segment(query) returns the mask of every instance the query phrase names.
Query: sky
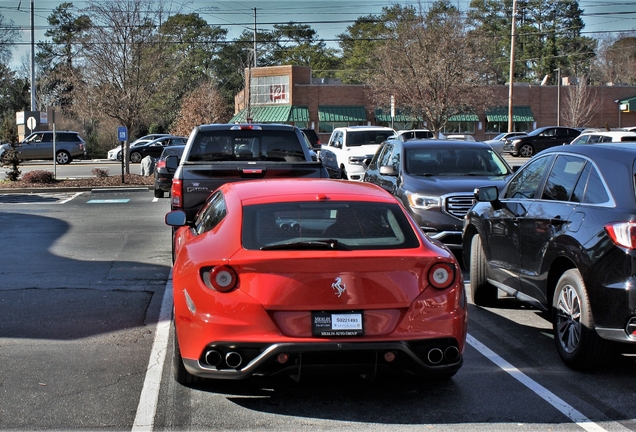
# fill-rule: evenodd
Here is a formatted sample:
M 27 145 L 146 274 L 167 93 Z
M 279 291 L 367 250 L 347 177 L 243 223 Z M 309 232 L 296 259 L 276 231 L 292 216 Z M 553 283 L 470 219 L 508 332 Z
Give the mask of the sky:
M 292 21 L 310 25 L 329 46 L 337 47 L 335 41 L 337 35 L 346 31 L 347 26 L 353 24 L 358 17 L 373 14 L 380 14 L 383 8 L 397 3 L 414 5 L 421 4 L 426 9 L 434 0 L 389 0 L 253 0 L 221 1 L 203 0 L 171 0 L 174 5 L 182 8 L 182 13 L 197 13 L 209 23 L 229 29 L 229 40 L 236 37 L 246 30 L 253 31 L 255 8 L 257 27 L 261 29 L 271 29 L 273 24 Z M 33 28 L 35 43 L 46 40 L 44 34 L 48 28 L 47 18 L 62 1 L 56 0 L 0 0 L 0 14 L 20 28 L 21 39 L 13 53 L 12 67 L 16 69 L 22 64 L 29 64 L 31 36 L 31 4 L 33 4 L 34 16 Z M 579 0 L 579 5 L 583 11 L 583 18 L 586 25 L 583 34 L 592 37 L 597 37 L 622 31 L 636 30 L 636 0 Z M 462 11 L 468 10 L 469 0 L 451 0 Z M 88 0 L 71 1 L 77 10 L 88 5 Z

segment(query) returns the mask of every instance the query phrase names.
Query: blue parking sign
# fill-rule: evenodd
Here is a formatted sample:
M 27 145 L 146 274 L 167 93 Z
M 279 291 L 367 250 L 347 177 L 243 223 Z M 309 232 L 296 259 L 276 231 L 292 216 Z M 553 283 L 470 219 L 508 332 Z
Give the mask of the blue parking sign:
M 126 126 L 121 126 L 117 128 L 118 137 L 118 141 L 124 142 L 122 141 L 127 141 L 128 137 L 127 128 Z

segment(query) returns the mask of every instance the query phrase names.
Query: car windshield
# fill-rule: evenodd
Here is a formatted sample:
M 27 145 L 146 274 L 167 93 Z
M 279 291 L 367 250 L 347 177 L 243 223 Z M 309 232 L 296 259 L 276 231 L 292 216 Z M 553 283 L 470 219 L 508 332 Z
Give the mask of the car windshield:
M 504 138 L 507 134 L 505 133 L 501 133 L 498 135 L 491 139 L 494 140 L 500 140 Z
M 348 133 L 347 140 L 347 146 L 349 147 L 367 145 L 376 144 L 380 144 L 385 141 L 391 136 L 395 134 L 395 132 L 390 130 L 387 131 L 383 130 L 366 130 L 362 131 L 353 131 Z
M 252 250 L 368 250 L 406 248 L 414 248 L 420 246 L 417 237 L 403 212 L 398 204 L 386 203 L 328 201 L 324 202 L 292 202 L 274 203 L 246 206 L 243 210 L 242 239 L 243 247 Z
M 509 174 L 509 170 L 502 158 L 492 149 L 480 148 L 417 148 L 407 149 L 405 156 L 406 172 L 411 175 L 419 176 L 442 175 L 470 175 L 497 176 Z

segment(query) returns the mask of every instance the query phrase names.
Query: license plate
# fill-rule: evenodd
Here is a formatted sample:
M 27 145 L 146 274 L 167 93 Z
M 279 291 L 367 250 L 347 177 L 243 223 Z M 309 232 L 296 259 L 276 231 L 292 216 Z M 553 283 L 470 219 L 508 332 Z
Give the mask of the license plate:
M 363 316 L 362 311 L 336 311 L 330 312 L 320 311 L 316 311 L 312 313 L 312 331 L 314 336 L 332 337 L 335 336 L 360 336 L 364 334 L 363 323 Z

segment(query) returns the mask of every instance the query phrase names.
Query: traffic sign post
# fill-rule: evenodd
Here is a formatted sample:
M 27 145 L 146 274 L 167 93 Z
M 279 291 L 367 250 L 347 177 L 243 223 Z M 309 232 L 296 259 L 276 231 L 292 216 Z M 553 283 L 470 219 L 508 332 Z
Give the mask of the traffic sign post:
M 118 139 L 121 143 L 121 180 L 122 184 L 125 183 L 125 168 L 126 148 L 126 143 L 128 139 L 128 131 L 126 126 L 121 126 L 117 128 Z

